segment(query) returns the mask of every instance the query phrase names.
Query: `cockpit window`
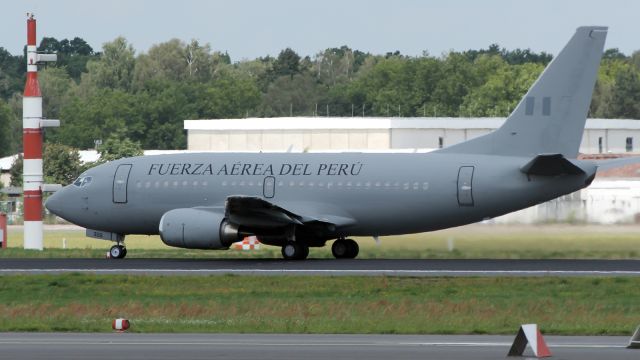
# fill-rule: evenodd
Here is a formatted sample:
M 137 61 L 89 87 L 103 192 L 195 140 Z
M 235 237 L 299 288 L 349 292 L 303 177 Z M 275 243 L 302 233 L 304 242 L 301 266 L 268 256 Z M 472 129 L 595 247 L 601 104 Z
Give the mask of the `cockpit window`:
M 74 181 L 73 185 L 79 187 L 83 187 L 87 186 L 91 183 L 92 179 L 92 177 L 90 176 L 83 176 L 85 177 L 80 177 Z

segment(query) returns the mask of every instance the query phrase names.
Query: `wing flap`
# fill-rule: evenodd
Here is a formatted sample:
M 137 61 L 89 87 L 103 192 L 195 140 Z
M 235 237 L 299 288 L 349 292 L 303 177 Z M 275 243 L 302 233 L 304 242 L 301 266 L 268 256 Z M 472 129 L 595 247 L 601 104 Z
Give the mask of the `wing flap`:
M 297 203 L 285 204 L 281 206 L 258 197 L 237 195 L 239 196 L 231 196 L 226 199 L 225 213 L 227 218 L 232 222 L 238 224 L 251 227 L 266 227 L 270 228 L 291 225 L 296 225 L 307 226 L 318 225 L 323 226 L 332 231 L 338 228 L 346 227 L 356 223 L 354 219 L 348 216 L 341 214 L 337 210 L 323 208 L 322 204 L 310 203 Z
M 261 198 L 249 196 L 229 196 L 226 200 L 225 212 L 226 216 L 231 222 L 247 226 L 266 227 L 276 227 L 290 224 L 301 225 L 302 223 L 299 216 L 288 211 Z

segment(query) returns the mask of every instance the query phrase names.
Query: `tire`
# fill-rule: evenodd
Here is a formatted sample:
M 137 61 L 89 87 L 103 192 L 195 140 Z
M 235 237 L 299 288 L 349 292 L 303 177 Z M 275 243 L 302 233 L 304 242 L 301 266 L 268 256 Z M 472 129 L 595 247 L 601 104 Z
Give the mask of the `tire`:
M 347 258 L 347 256 L 349 253 L 349 246 L 346 240 L 342 239 L 335 240 L 331 248 L 333 256 L 337 259 Z
M 115 259 L 120 259 L 125 256 L 123 255 L 124 249 L 124 247 L 120 245 L 115 245 L 111 247 L 109 251 L 110 258 Z
M 285 260 L 302 260 L 306 259 L 309 253 L 309 249 L 307 245 L 299 242 L 289 242 L 283 246 L 281 250 L 282 255 Z
M 359 246 L 356 241 L 355 241 L 351 239 L 347 239 L 345 240 L 344 240 L 347 246 L 348 250 L 346 255 L 344 258 L 352 259 L 356 258 L 359 253 Z
M 307 259 L 307 258 L 309 254 L 309 246 L 308 246 L 305 244 L 300 244 L 302 249 L 302 253 L 301 251 L 300 256 L 298 259 L 299 260 L 303 260 Z

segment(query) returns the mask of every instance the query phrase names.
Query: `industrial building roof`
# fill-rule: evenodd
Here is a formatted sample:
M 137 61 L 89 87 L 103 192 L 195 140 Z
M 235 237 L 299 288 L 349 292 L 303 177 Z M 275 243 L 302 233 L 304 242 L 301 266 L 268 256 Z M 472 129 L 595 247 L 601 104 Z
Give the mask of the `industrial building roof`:
M 448 117 L 426 118 L 408 118 L 396 117 L 384 118 L 340 117 L 280 117 L 276 118 L 217 119 L 195 120 L 184 120 L 184 129 L 189 130 L 216 130 L 220 131 L 231 130 L 302 130 L 363 129 L 496 129 L 503 124 L 506 118 L 456 118 Z M 623 119 L 587 119 L 586 129 L 600 130 L 609 129 L 627 129 L 640 130 L 640 121 Z

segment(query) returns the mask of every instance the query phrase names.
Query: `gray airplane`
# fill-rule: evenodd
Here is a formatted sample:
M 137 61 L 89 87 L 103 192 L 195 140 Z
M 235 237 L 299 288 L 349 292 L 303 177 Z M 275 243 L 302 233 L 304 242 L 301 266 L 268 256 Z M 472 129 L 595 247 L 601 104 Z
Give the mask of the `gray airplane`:
M 525 95 L 502 127 L 489 134 L 430 153 L 217 153 L 178 154 L 126 158 L 100 165 L 85 172 L 74 182 L 49 198 L 45 206 L 53 213 L 87 229 L 87 236 L 117 242 L 110 250 L 111 258 L 125 258 L 124 237 L 128 234 L 159 234 L 165 244 L 176 247 L 198 249 L 225 249 L 246 236 L 256 235 L 262 243 L 281 247 L 284 259 L 306 259 L 310 247 L 321 247 L 334 238 L 332 253 L 337 258 L 355 258 L 359 250 L 357 243 L 348 236 L 382 236 L 432 231 L 477 222 L 541 203 L 586 187 L 593 181 L 598 169 L 625 165 L 630 160 L 588 161 L 576 160 L 607 32 L 607 27 L 580 27 L 562 51 L 552 61 Z

